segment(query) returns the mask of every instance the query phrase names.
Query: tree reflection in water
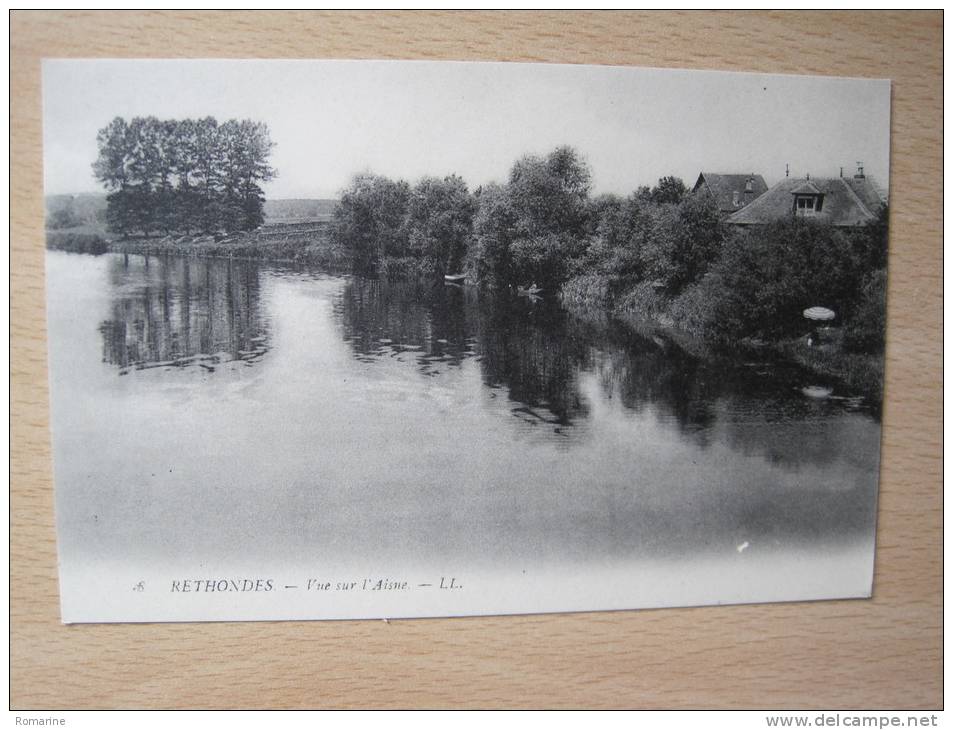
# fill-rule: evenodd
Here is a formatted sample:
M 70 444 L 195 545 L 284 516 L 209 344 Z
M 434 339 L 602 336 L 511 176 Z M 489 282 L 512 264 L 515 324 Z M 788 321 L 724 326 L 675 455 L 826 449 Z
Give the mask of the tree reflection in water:
M 585 428 L 591 410 L 580 383 L 583 373 L 595 374 L 602 397 L 633 414 L 649 413 L 705 449 L 717 442 L 745 454 L 761 456 L 782 467 L 826 464 L 844 456 L 843 440 L 851 425 L 835 417 L 860 410 L 876 420 L 877 406 L 830 383 L 831 396 L 822 400 L 805 396 L 803 389 L 819 379 L 795 365 L 711 350 L 696 343 L 691 351 L 655 331 L 642 330 L 599 314 L 572 314 L 545 302 L 533 304 L 521 298 L 464 287 L 436 286 L 426 282 L 398 283 L 352 278 L 345 284 L 335 307 L 345 338 L 359 360 L 371 363 L 403 353 L 413 353 L 419 373 L 432 378 L 444 367 L 456 367 L 469 357 L 480 363 L 483 382 L 491 389 L 504 388 L 512 404 L 510 413 L 524 422 L 550 426 L 557 434 Z
M 212 372 L 220 362 L 239 361 L 251 365 L 268 351 L 268 333 L 260 302 L 260 276 L 258 264 L 251 262 L 173 257 L 115 256 L 110 262 L 108 276 L 113 289 L 111 317 L 100 324 L 104 361 L 119 366 L 122 375 L 132 369 L 196 365 Z
M 484 383 L 491 389 L 507 388 L 513 415 L 529 423 L 551 424 L 556 430 L 577 425 L 587 416 L 587 407 L 579 389 L 578 371 L 587 358 L 587 348 L 567 329 L 565 313 L 557 309 L 536 306 L 518 298 L 477 293 L 476 289 L 423 282 L 392 282 L 355 278 L 346 282 L 336 306 L 345 338 L 360 361 L 371 362 L 400 353 L 413 352 L 419 373 L 430 378 L 439 374 L 441 367 L 458 367 L 469 357 L 480 363 Z
M 878 444 L 868 444 L 863 420 L 879 418 L 879 406 L 792 365 L 764 360 L 764 356 L 714 352 L 694 342 L 685 347 L 650 329 L 642 330 L 604 316 L 571 314 L 544 300 L 535 304 L 516 296 L 430 282 L 390 282 L 351 277 L 342 280 L 333 301 L 334 316 L 355 358 L 362 363 L 409 361 L 422 378 L 435 378 L 468 362 L 478 363 L 488 407 L 499 408 L 496 393 L 506 393 L 505 410 L 524 425 L 569 442 L 589 433 L 594 397 L 632 417 L 648 415 L 706 450 L 718 443 L 747 456 L 760 456 L 781 467 L 819 466 L 844 458 L 868 458 Z M 104 359 L 124 374 L 133 369 L 193 366 L 213 371 L 219 363 L 237 361 L 251 366 L 269 351 L 268 308 L 262 300 L 263 269 L 259 263 L 228 260 L 114 256 L 109 263 L 108 277 L 112 289 L 111 316 L 100 324 Z M 844 444 L 864 441 L 863 448 L 847 449 Z M 586 389 L 594 381 L 598 396 Z M 829 394 L 819 399 L 805 393 Z M 862 419 L 841 417 L 861 413 Z

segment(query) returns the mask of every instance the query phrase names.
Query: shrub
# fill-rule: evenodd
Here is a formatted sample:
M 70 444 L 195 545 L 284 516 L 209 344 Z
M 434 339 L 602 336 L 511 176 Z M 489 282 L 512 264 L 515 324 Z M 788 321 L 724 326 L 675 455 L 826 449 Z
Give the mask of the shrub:
M 818 305 L 832 308 L 840 318 L 849 313 L 857 298 L 861 273 L 849 235 L 834 227 L 796 218 L 750 229 L 727 239 L 721 259 L 711 268 L 714 275 L 705 288 L 713 310 L 709 318 L 709 327 L 715 336 L 731 339 L 746 337 L 780 338 L 803 334 L 807 325 L 802 315 L 803 309 Z
M 434 270 L 432 262 L 428 260 L 410 256 L 402 257 L 388 257 L 384 258 L 378 268 L 378 273 L 380 277 L 388 279 L 409 279 L 433 276 Z
M 641 282 L 633 287 L 623 294 L 617 303 L 617 309 L 622 312 L 633 314 L 641 317 L 657 319 L 667 314 L 671 298 L 652 282 Z
M 548 291 L 555 291 L 568 278 L 571 258 L 579 254 L 580 240 L 569 234 L 549 234 L 534 237 L 517 239 L 510 245 L 511 280 L 516 283 L 526 284 L 535 283 Z
M 723 219 L 713 200 L 707 196 L 688 196 L 678 205 L 662 206 L 643 247 L 642 252 L 646 277 L 661 283 L 669 294 L 676 294 L 689 285 L 699 280 L 720 256 L 727 232 Z
M 588 308 L 593 307 L 605 308 L 610 306 L 611 302 L 610 292 L 611 282 L 610 278 L 605 275 L 596 273 L 581 274 L 569 279 L 562 287 L 560 291 L 560 299 L 562 303 L 568 306 Z
M 100 234 L 77 231 L 50 230 L 46 232 L 46 247 L 50 250 L 56 250 L 97 255 L 106 253 L 108 249 L 106 241 Z
M 53 230 L 65 229 L 79 226 L 80 222 L 76 216 L 72 206 L 68 205 L 54 210 L 48 214 L 46 221 L 46 228 Z
M 883 350 L 885 342 L 886 310 L 886 271 L 880 268 L 867 276 L 862 287 L 860 299 L 849 320 L 845 323 L 843 340 L 845 349 L 854 352 L 879 352 Z
M 591 215 L 595 222 L 590 227 L 592 237 L 588 247 L 576 264 L 576 272 L 580 274 L 594 272 L 605 275 L 610 281 L 610 294 L 614 296 L 632 287 L 645 277 L 643 252 L 658 216 L 657 208 L 633 195 L 624 200 L 608 196 L 601 196 L 593 201 Z
M 708 273 L 698 282 L 686 288 L 671 304 L 670 313 L 675 324 L 691 334 L 702 337 L 717 336 L 718 331 L 715 325 L 718 318 L 731 315 L 719 305 L 724 292 L 723 282 L 717 274 Z

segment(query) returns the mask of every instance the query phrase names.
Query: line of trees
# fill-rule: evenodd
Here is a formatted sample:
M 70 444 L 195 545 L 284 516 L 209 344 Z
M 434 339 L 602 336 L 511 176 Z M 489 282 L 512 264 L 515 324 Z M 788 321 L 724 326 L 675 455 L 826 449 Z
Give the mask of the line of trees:
M 743 230 L 727 224 L 711 197 L 692 195 L 679 177 L 664 177 L 653 188 L 641 187 L 627 197 L 612 195 L 591 196 L 591 174 L 584 160 L 571 148 L 561 147 L 545 156 L 525 156 L 515 163 L 505 184 L 490 184 L 470 193 L 460 177 L 426 178 L 415 186 L 376 175 L 359 175 L 343 193 L 331 228 L 334 242 L 352 255 L 355 271 L 362 274 L 451 273 L 465 271 L 482 285 L 505 288 L 534 283 L 568 303 L 667 317 L 696 333 L 728 340 L 750 337 L 776 339 L 803 334 L 802 309 L 817 305 L 832 307 L 850 327 L 845 328 L 845 344 L 856 350 L 875 351 L 883 347 L 887 214 L 885 206 L 876 224 L 849 231 L 799 218 Z
M 655 188 L 641 188 L 626 200 L 610 195 L 591 198 L 591 172 L 574 149 L 561 146 L 545 156 L 524 156 L 514 164 L 505 184 L 490 184 L 470 193 L 461 177 L 425 178 L 413 186 L 404 181 L 368 174 L 357 175 L 342 195 L 332 226 L 333 240 L 352 255 L 355 271 L 365 274 L 394 274 L 408 271 L 454 273 L 466 270 L 481 283 L 502 288 L 534 283 L 553 293 L 577 274 L 612 269 L 618 275 L 615 290 L 649 276 L 664 282 L 668 289 L 676 289 L 703 274 L 712 251 L 718 248 L 724 228 L 716 207 L 707 199 L 690 195 L 681 179 L 664 177 Z
M 356 271 L 365 274 L 399 275 L 404 274 L 443 274 L 463 270 L 478 200 L 469 191 L 463 179 L 454 175 L 443 178 L 426 177 L 413 186 L 402 180 L 394 181 L 379 175 L 363 174 L 355 177 L 349 187 L 343 192 L 332 223 L 332 236 L 335 242 L 350 253 Z
M 424 178 L 415 185 L 373 174 L 359 174 L 342 193 L 331 227 L 334 241 L 352 254 L 355 271 L 365 274 L 424 273 L 458 273 L 466 269 L 488 284 L 506 286 L 533 280 L 554 287 L 567 276 L 566 260 L 578 256 L 588 235 L 590 172 L 574 150 L 563 146 L 544 158 L 527 155 L 515 164 L 506 185 L 489 185 L 470 192 L 461 177 Z
M 260 184 L 274 178 L 276 172 L 268 163 L 273 146 L 265 123 L 232 119 L 220 124 L 213 116 L 200 119 L 162 120 L 152 117 L 135 117 L 129 121 L 118 116 L 97 134 L 98 156 L 93 165 L 94 174 L 107 190 L 107 226 L 122 235 L 179 232 L 183 233 L 252 230 L 263 223 L 264 194 Z

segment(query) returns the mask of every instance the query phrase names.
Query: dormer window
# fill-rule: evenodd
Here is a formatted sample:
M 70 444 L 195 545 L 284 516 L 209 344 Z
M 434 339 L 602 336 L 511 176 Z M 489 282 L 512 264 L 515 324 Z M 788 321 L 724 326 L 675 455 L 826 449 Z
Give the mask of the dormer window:
M 795 215 L 800 216 L 814 216 L 822 210 L 824 194 L 812 183 L 808 181 L 792 191 L 794 198 L 793 210 Z
M 819 199 L 815 196 L 798 196 L 796 199 L 796 212 L 800 215 L 811 215 L 818 211 L 817 210 L 816 205 Z
M 735 190 L 737 191 L 733 191 L 733 197 L 732 202 L 735 207 L 738 207 L 740 203 L 740 198 L 739 191 Z

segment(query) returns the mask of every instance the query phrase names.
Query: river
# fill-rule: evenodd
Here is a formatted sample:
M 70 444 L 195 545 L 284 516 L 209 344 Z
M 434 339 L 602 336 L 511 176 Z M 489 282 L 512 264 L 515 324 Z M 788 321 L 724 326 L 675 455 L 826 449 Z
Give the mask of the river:
M 47 278 L 53 444 L 63 617 L 66 621 L 372 617 L 582 610 L 867 596 L 872 582 L 880 435 L 879 405 L 789 364 L 730 354 L 689 353 L 667 338 L 600 318 L 576 316 L 552 304 L 435 283 L 396 284 L 254 262 L 47 252 Z M 272 589 L 248 594 L 206 590 L 216 580 L 271 580 Z M 194 595 L 183 595 L 197 582 L 206 587 Z

